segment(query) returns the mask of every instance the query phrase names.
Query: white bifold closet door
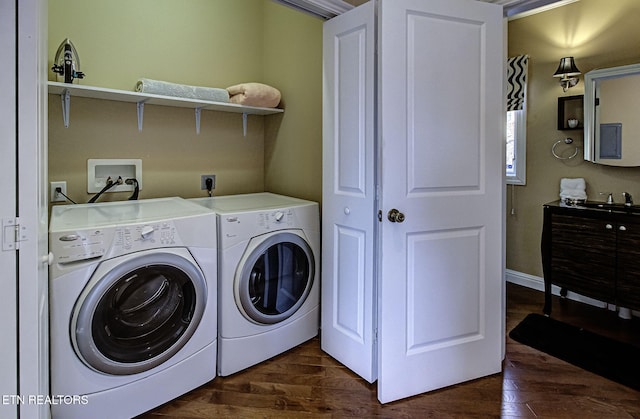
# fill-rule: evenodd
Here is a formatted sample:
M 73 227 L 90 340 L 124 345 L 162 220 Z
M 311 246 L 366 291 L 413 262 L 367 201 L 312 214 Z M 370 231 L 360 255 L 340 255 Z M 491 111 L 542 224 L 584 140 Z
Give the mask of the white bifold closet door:
M 382 0 L 369 2 L 324 23 L 323 202 L 322 299 L 322 349 L 370 382 L 378 380 L 378 399 L 388 402 L 501 371 L 504 337 L 504 179 L 503 20 L 501 7 L 472 0 Z

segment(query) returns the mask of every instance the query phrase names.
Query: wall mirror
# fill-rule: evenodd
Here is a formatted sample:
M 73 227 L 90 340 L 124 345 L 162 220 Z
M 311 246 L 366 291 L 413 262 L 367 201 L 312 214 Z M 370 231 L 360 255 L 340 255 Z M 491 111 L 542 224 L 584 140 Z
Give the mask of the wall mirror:
M 594 70 L 585 74 L 584 117 L 584 159 L 595 163 L 613 166 L 640 166 L 640 116 L 637 111 L 640 107 L 640 64 Z

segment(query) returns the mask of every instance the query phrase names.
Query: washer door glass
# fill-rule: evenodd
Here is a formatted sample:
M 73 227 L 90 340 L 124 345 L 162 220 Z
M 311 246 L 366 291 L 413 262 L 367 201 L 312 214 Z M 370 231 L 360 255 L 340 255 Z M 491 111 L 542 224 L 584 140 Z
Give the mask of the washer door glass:
M 312 252 L 308 244 L 301 236 L 290 233 L 278 233 L 263 240 L 251 253 L 245 260 L 237 285 L 237 290 L 244 313 L 249 319 L 262 324 L 272 324 L 280 322 L 293 315 L 304 302 L 313 284 L 315 263 Z
M 132 259 L 110 271 L 97 282 L 90 284 L 75 321 L 75 334 L 77 349 L 85 362 L 95 369 L 112 374 L 129 374 L 141 372 L 159 365 L 178 351 L 190 338 L 202 316 L 206 286 L 204 277 L 192 262 L 174 254 L 166 253 L 152 253 Z

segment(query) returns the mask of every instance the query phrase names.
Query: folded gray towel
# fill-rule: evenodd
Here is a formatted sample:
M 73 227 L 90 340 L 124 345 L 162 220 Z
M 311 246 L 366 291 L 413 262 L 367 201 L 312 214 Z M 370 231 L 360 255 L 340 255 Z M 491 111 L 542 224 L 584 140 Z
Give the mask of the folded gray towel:
M 136 92 L 192 99 L 228 103 L 229 101 L 229 94 L 226 89 L 209 87 L 193 86 L 149 79 L 142 78 L 137 81 L 136 88 Z

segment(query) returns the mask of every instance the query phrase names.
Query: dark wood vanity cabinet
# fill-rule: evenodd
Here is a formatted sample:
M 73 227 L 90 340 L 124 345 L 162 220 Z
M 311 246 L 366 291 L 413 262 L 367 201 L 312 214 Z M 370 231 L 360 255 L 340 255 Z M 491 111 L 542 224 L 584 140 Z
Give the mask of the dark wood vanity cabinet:
M 629 308 L 640 309 L 640 214 L 623 208 L 613 210 L 608 209 L 561 206 L 559 202 L 544 204 L 544 221 L 541 247 L 545 287 L 545 305 L 543 310 L 546 315 L 551 313 L 551 285 L 555 284 L 565 290 L 569 290 L 588 297 Z
M 623 307 L 628 307 L 636 309 L 640 309 L 640 220 L 626 221 L 618 227 L 617 242 L 617 263 L 616 286 L 616 304 Z M 633 217 L 640 217 L 640 214 Z M 619 229 L 624 226 L 624 230 Z

